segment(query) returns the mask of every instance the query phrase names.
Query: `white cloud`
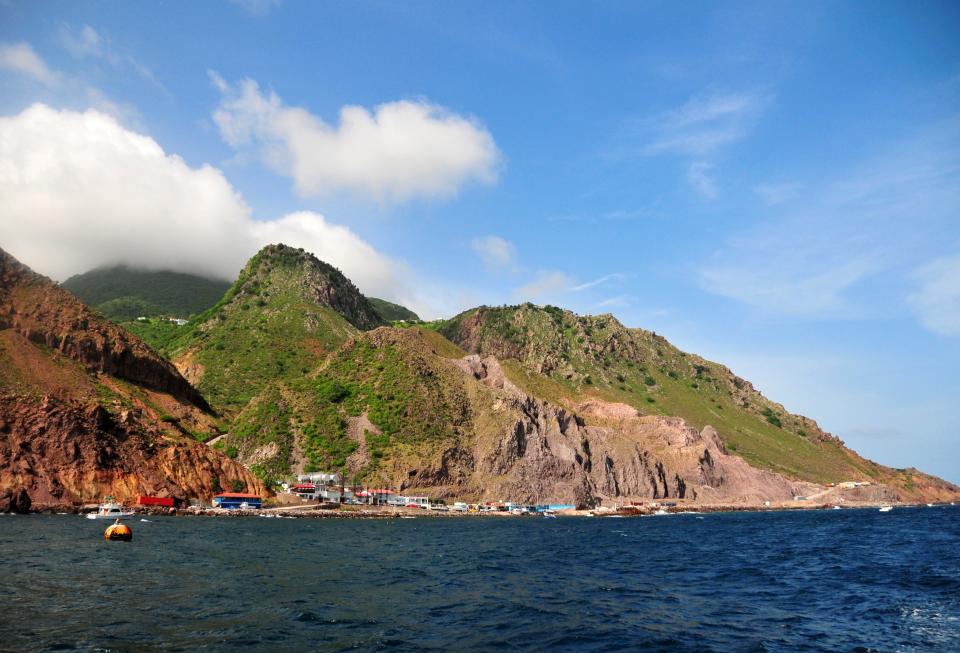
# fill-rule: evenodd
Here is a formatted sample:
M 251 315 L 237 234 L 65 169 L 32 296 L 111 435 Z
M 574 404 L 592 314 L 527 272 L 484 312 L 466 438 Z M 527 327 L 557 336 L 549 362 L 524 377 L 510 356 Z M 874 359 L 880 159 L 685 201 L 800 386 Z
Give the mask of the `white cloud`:
M 278 173 L 291 176 L 300 195 L 321 195 L 345 189 L 383 202 L 400 202 L 416 197 L 444 197 L 454 195 L 467 182 L 493 183 L 496 179 L 499 153 L 491 135 L 473 119 L 463 117 L 425 101 L 402 100 L 379 105 L 371 111 L 358 105 L 341 108 L 338 125 L 332 126 L 303 108 L 286 106 L 275 93 L 264 94 L 255 81 L 246 79 L 234 87 L 212 72 L 211 81 L 224 96 L 213 117 L 225 141 L 236 149 L 253 148 L 259 151 L 264 161 Z
M 696 191 L 703 197 L 707 199 L 715 199 L 718 194 L 716 183 L 712 175 L 713 165 L 706 162 L 695 162 L 688 167 L 687 176 L 687 180 Z
M 112 116 L 93 110 L 80 113 L 36 104 L 17 115 L 0 118 L 0 246 L 33 268 L 58 280 L 100 265 L 122 263 L 150 269 L 175 269 L 232 279 L 255 251 L 270 242 L 284 242 L 310 251 L 344 271 L 365 293 L 422 305 L 403 279 L 410 278 L 404 265 L 384 256 L 345 227 L 332 224 L 319 214 L 301 211 L 270 221 L 255 221 L 246 203 L 219 170 L 210 166 L 190 167 L 178 156 L 167 153 L 152 139 L 124 128 Z
M 492 271 L 517 271 L 517 252 L 514 244 L 496 235 L 474 238 L 471 243 L 471 247 L 480 257 L 486 267 Z
M 908 297 L 908 303 L 918 316 L 924 327 L 940 335 L 960 337 L 960 256 L 939 258 L 919 268 L 913 276 L 919 285 L 917 291 Z
M 53 86 L 59 82 L 61 75 L 48 67 L 41 57 L 36 53 L 30 45 L 24 42 L 18 43 L 0 43 L 0 68 L 14 71 L 32 78 L 48 86 Z

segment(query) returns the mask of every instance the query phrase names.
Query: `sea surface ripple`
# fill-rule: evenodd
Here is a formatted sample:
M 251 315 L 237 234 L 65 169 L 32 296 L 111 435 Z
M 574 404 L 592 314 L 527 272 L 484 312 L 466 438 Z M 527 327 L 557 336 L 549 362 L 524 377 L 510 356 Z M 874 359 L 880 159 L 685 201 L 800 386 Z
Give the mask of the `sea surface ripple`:
M 105 523 L 72 516 L 0 516 L 0 651 L 545 651 L 960 651 L 960 507 L 900 508 L 885 514 L 872 510 L 685 515 L 624 519 L 493 517 L 399 520 L 298 520 L 250 518 L 151 518 L 151 522 L 132 521 L 133 543 L 104 542 Z

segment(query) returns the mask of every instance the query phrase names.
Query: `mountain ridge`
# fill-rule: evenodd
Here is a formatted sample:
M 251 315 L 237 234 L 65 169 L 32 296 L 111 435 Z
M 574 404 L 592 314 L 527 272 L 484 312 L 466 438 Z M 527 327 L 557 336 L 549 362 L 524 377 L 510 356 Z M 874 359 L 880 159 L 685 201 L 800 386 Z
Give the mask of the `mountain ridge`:
M 836 501 L 952 500 L 960 496 L 958 487 L 914 470 L 893 470 L 864 459 L 808 418 L 790 413 L 724 366 L 677 349 L 657 333 L 625 327 L 611 315 L 583 316 L 552 306 L 476 307 L 444 321 L 388 325 L 372 303 L 339 271 L 304 251 L 280 244 L 268 246 L 253 256 L 221 299 L 182 327 L 170 326 L 161 351 L 176 364 L 175 374 L 221 415 L 215 419 L 194 406 L 171 423 L 184 434 L 204 440 L 217 436 L 216 446 L 268 482 L 304 471 L 340 471 L 349 480 L 449 498 L 575 503 L 584 506 L 655 498 L 735 505 L 791 501 L 795 495 L 833 496 Z M 77 377 L 76 397 L 97 395 L 83 384 L 83 375 L 105 371 L 52 370 L 65 388 Z M 86 309 L 76 308 L 94 333 L 105 328 L 132 342 L 140 341 Z M 130 388 L 111 380 L 110 391 L 129 404 Z M 845 480 L 862 484 L 856 491 L 831 487 Z M 94 414 L 76 421 L 99 420 Z

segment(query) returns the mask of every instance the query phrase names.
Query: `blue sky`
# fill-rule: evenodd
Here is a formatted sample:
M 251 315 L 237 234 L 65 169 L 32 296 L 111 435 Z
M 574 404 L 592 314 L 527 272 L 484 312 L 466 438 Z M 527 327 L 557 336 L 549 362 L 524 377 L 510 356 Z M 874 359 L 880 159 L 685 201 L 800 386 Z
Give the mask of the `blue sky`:
M 890 466 L 916 466 L 960 483 L 960 38 L 960 5 L 954 2 L 652 3 L 310 3 L 261 1 L 212 3 L 8 2 L 0 7 L 0 245 L 54 279 L 117 261 L 232 276 L 261 243 L 279 239 L 305 246 L 344 269 L 366 292 L 407 303 L 427 317 L 446 316 L 480 303 L 550 302 L 584 313 L 613 312 L 624 324 L 656 330 L 681 347 L 727 364 L 789 410 L 810 415 L 862 453 Z

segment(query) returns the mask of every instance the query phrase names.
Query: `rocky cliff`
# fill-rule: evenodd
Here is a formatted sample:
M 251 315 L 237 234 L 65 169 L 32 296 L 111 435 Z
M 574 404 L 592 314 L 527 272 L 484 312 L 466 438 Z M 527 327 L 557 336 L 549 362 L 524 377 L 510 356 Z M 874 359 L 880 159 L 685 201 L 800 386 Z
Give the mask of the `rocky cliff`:
M 0 509 L 65 507 L 97 501 L 108 495 L 127 503 L 135 502 L 138 494 L 186 499 L 201 497 L 207 499 L 219 491 L 242 491 L 265 493 L 265 488 L 246 468 L 190 438 L 174 434 L 136 408 L 125 409 L 115 414 L 96 402 L 62 401 L 48 396 L 38 399 L 7 394 L 0 397 Z
M 34 343 L 51 349 L 82 364 L 88 372 L 104 373 L 173 395 L 202 409 L 209 409 L 205 400 L 177 371 L 173 365 L 153 352 L 139 339 L 108 321 L 99 318 L 71 294 L 30 270 L 0 248 L 0 329 L 12 329 Z
M 168 363 L 135 337 L 91 312 L 72 296 L 0 250 L 0 510 L 72 505 L 99 500 L 109 494 L 125 500 L 143 492 L 181 498 L 210 496 L 219 489 L 242 488 L 251 492 L 266 493 L 265 486 L 243 467 L 194 439 L 215 433 L 215 420 L 202 396 Z
M 781 475 L 752 467 L 740 458 L 729 454 L 712 426 L 697 431 L 678 418 L 642 416 L 630 406 L 593 400 L 582 404 L 574 412 L 530 396 L 508 380 L 496 358 L 473 355 L 452 362 L 469 378 L 491 392 L 475 396 L 474 410 L 498 413 L 504 418 L 492 429 L 477 422 L 469 447 L 462 442 L 441 453 L 435 464 L 410 475 L 402 482 L 411 488 L 452 481 L 468 486 L 485 500 L 506 497 L 532 502 L 570 502 L 591 506 L 603 502 L 650 499 L 686 499 L 710 503 L 759 503 L 766 500 L 783 501 L 817 487 L 812 484 L 789 480 Z M 458 473 L 451 473 L 451 459 L 458 461 Z

